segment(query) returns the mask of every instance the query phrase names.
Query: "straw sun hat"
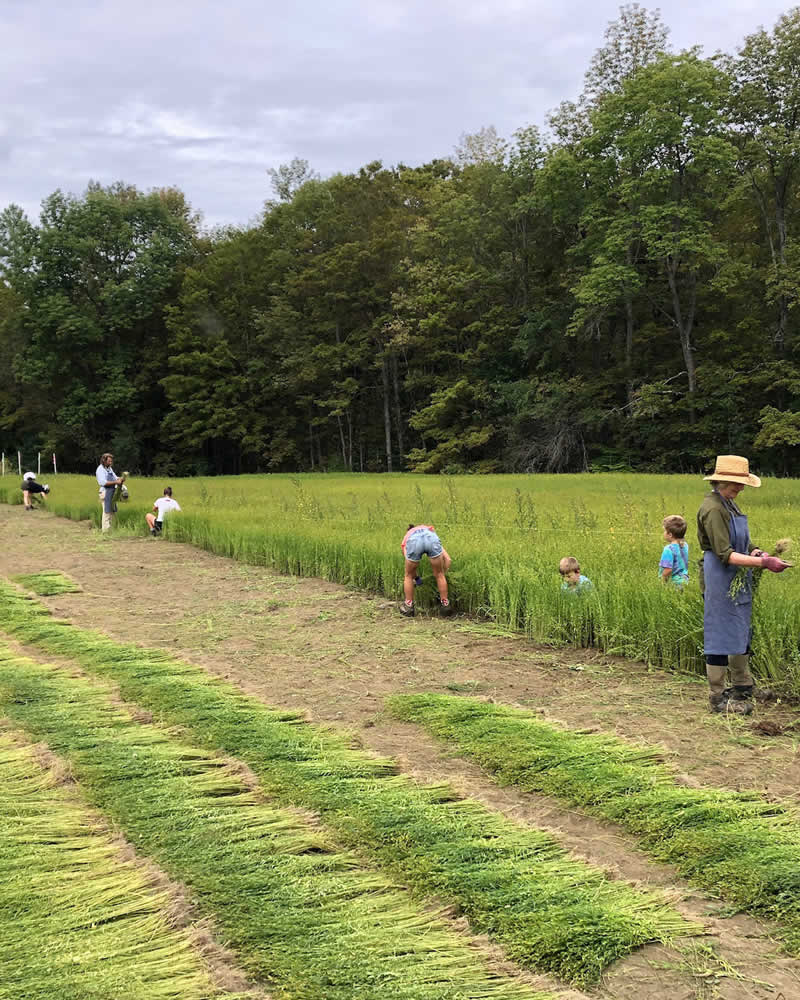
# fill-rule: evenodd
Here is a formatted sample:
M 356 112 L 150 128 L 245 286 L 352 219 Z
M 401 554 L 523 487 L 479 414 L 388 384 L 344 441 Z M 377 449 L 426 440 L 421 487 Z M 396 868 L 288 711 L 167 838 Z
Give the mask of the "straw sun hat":
M 716 465 L 713 474 L 704 477 L 705 480 L 731 482 L 753 487 L 760 487 L 761 481 L 759 477 L 750 473 L 748 458 L 732 455 L 723 455 L 716 458 Z

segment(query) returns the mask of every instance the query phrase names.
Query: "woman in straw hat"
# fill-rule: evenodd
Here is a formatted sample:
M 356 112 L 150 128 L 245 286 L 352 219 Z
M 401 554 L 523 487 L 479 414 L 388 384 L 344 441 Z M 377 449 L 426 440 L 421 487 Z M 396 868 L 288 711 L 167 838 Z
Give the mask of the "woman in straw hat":
M 761 487 L 760 478 L 750 473 L 748 460 L 740 456 L 717 456 L 714 474 L 703 478 L 711 482 L 712 490 L 701 503 L 697 518 L 699 544 L 704 553 L 700 562 L 700 584 L 704 597 L 704 646 L 707 672 L 710 688 L 710 706 L 712 711 L 748 714 L 752 711 L 753 681 L 749 668 L 752 607 L 752 573 L 748 571 L 743 586 L 731 596 L 731 585 L 739 567 L 760 567 L 777 573 L 785 570 L 789 564 L 774 556 L 766 554 L 751 542 L 747 518 L 734 501 L 745 487 Z M 730 667 L 732 688 L 725 687 L 726 671 Z

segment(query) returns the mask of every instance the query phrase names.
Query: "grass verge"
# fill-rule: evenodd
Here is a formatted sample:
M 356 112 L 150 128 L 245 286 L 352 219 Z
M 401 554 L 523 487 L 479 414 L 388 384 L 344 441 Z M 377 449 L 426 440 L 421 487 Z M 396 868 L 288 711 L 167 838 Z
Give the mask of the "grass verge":
M 234 948 L 244 971 L 292 996 L 318 1000 L 385 1000 L 387 994 L 408 1000 L 546 1000 L 546 996 L 512 980 L 494 975 L 468 945 L 432 915 L 423 913 L 387 879 L 353 856 L 336 848 L 325 834 L 294 815 L 261 805 L 237 767 L 134 717 L 114 702 L 110 687 L 0 650 L 0 704 L 14 723 L 67 758 L 89 799 L 120 826 L 132 844 L 189 887 L 200 908 L 212 914 Z
M 767 801 L 761 795 L 713 788 L 691 788 L 678 784 L 656 748 L 637 747 L 611 735 L 576 733 L 556 727 L 525 711 L 468 698 L 431 694 L 393 696 L 386 705 L 395 717 L 419 724 L 497 776 L 502 783 L 553 796 L 620 825 L 641 838 L 642 845 L 655 859 L 672 863 L 693 883 L 722 897 L 740 908 L 778 921 L 787 927 L 786 944 L 796 954 L 800 954 L 800 813 L 790 807 Z
M 199 955 L 193 950 L 187 935 L 170 926 L 165 911 L 170 900 L 137 866 L 121 857 L 119 846 L 109 832 L 99 829 L 75 790 L 59 786 L 53 772 L 42 766 L 34 749 L 0 732 L 0 979 L 1 1000 L 135 1000 L 234 1000 L 234 995 L 215 988 Z
M 206 747 L 221 748 L 252 766 L 270 792 L 285 802 L 319 811 L 346 844 L 366 850 L 422 895 L 433 896 L 459 908 L 478 932 L 490 934 L 518 963 L 577 984 L 595 983 L 608 965 L 648 941 L 665 941 L 700 930 L 682 919 L 662 895 L 641 892 L 568 855 L 549 834 L 516 825 L 476 803 L 461 800 L 446 786 L 424 787 L 394 773 L 394 765 L 355 749 L 348 735 L 304 723 L 297 714 L 272 710 L 195 666 L 156 650 L 147 650 L 54 620 L 43 606 L 6 584 L 0 584 L 0 603 L 4 630 L 29 643 L 73 658 L 89 669 L 116 681 L 124 698 L 149 708 L 163 722 L 184 727 Z
M 77 593 L 82 589 L 66 575 L 58 571 L 43 571 L 35 574 L 23 574 L 15 576 L 12 579 L 23 587 L 41 596 L 52 596 L 64 593 Z

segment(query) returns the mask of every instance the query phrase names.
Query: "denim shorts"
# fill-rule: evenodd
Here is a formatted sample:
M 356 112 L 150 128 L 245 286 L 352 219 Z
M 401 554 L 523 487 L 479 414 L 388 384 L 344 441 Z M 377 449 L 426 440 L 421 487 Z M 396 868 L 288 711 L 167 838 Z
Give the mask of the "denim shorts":
M 432 558 L 440 556 L 443 550 L 443 546 L 437 534 L 429 529 L 421 529 L 412 533 L 409 537 L 406 544 L 406 559 L 412 562 L 419 562 L 424 554 Z

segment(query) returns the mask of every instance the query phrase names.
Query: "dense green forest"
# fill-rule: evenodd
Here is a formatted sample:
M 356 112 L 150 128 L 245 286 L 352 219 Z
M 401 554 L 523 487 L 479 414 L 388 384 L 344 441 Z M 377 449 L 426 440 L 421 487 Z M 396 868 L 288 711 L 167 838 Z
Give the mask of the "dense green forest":
M 0 444 L 6 452 L 56 452 L 65 471 L 94 465 L 101 450 L 112 449 L 125 469 L 158 474 L 315 470 L 461 472 L 632 469 L 689 471 L 703 468 L 717 452 L 745 453 L 763 471 L 800 476 L 800 8 L 745 39 L 736 53 L 705 58 L 698 50 L 674 52 L 661 16 L 634 4 L 622 8 L 589 66 L 581 95 L 555 110 L 542 130 L 528 125 L 503 141 L 492 127 L 464 137 L 452 156 L 418 166 L 367 164 L 356 173 L 319 179 L 302 159 L 264 173 L 273 194 L 252 226 L 206 231 L 180 191 L 92 185 L 80 198 L 57 191 L 45 199 L 37 223 L 12 204 L 0 212 Z

